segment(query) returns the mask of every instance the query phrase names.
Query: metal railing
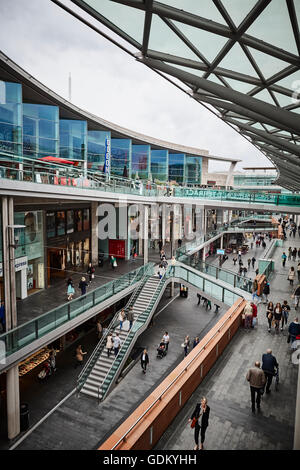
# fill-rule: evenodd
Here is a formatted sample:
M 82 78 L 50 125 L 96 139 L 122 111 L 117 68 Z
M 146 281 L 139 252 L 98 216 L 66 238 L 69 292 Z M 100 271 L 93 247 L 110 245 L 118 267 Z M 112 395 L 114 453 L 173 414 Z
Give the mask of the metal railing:
M 239 304 L 235 308 L 226 318 L 221 324 L 216 332 L 208 338 L 208 339 L 195 356 L 186 364 L 184 366 L 180 372 L 176 376 L 172 381 L 160 394 L 147 408 L 142 414 L 130 427 L 114 445 L 111 450 L 115 450 L 120 443 L 125 440 L 127 435 L 132 431 L 157 403 L 161 400 L 163 396 L 188 369 L 190 365 L 194 363 L 204 351 L 208 345 L 216 336 L 220 334 L 221 330 L 232 317 L 241 306 L 243 300 L 241 300 Z
M 80 297 L 62 305 L 42 315 L 0 335 L 0 341 L 3 341 L 6 347 L 5 354 L 5 358 L 21 349 L 27 345 L 40 338 L 73 319 L 107 299 L 142 279 L 145 272 L 152 263 L 140 267 L 135 270 L 129 272 L 117 279 L 109 282 Z

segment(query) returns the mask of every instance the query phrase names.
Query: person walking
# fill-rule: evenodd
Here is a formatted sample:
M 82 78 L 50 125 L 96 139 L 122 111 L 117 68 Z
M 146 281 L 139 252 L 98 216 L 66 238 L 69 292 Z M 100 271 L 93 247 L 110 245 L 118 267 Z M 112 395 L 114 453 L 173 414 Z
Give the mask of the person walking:
M 201 299 L 202 297 L 200 293 L 197 293 L 198 301 L 197 306 L 201 303 Z
M 252 412 L 255 413 L 255 403 L 256 401 L 257 410 L 260 411 L 261 391 L 264 387 L 266 382 L 266 378 L 264 373 L 260 366 L 260 362 L 256 361 L 253 368 L 250 368 L 246 376 L 246 380 L 250 383 L 251 403 L 252 407 Z
M 243 312 L 245 317 L 245 321 L 244 325 L 245 329 L 250 329 L 252 324 L 252 317 L 253 313 L 251 305 L 248 301 L 246 305 L 244 308 L 244 312 Z
M 257 305 L 256 307 L 255 303 L 251 302 L 252 312 L 252 321 L 251 328 L 254 328 L 257 324 L 258 323 L 257 320 Z
M 110 262 L 113 270 L 117 267 L 117 263 L 116 258 L 112 255 L 111 254 Z
M 290 323 L 288 328 L 289 338 L 288 343 L 290 340 L 291 344 L 291 348 L 293 349 L 293 344 L 296 340 L 297 336 L 299 336 L 300 334 L 300 325 L 298 319 L 298 317 L 295 317 L 294 321 L 293 321 Z
M 163 343 L 164 341 L 166 351 L 168 351 L 168 349 L 170 338 L 168 333 L 167 330 L 163 336 L 162 341 Z
M 284 251 L 281 258 L 282 258 L 282 266 L 285 267 L 287 257 L 285 253 Z
M 293 286 L 294 281 L 295 277 L 295 270 L 293 266 L 292 266 L 289 271 L 288 275 L 288 279 L 290 283 L 290 286 Z
M 266 315 L 268 322 L 268 331 L 270 334 L 272 323 L 272 322 L 274 314 L 274 307 L 273 302 L 269 302 L 266 309 Z
M 119 314 L 119 320 L 120 324 L 119 326 L 120 330 L 122 330 L 124 319 L 125 321 L 125 313 L 124 309 L 121 309 L 120 313 Z
M 295 309 L 297 310 L 299 304 L 300 296 L 300 285 L 299 283 L 292 295 L 292 297 L 294 300 Z
M 251 260 L 252 264 L 252 269 L 254 269 L 255 263 L 256 262 L 256 258 L 253 256 Z
M 288 325 L 287 324 L 288 318 L 290 310 L 290 306 L 288 304 L 287 300 L 284 300 L 283 304 L 282 305 L 282 318 L 281 331 L 283 328 L 284 324 Z
M 198 345 L 200 341 L 199 337 L 195 337 L 193 343 L 193 348 L 194 348 Z
M 72 278 L 69 278 L 67 282 L 67 299 L 68 301 L 73 300 L 73 296 L 75 293 L 74 284 Z
M 276 371 L 278 368 L 278 364 L 276 358 L 272 355 L 272 351 L 271 349 L 267 349 L 266 354 L 262 354 L 262 370 L 263 370 L 266 377 L 266 393 L 269 394 L 270 392 L 270 388 L 272 381 L 274 375 L 275 375 Z
M 147 350 L 146 347 L 141 355 L 141 365 L 144 375 L 146 372 L 147 366 L 149 363 L 149 358 L 147 352 Z
M 266 280 L 264 285 L 262 295 L 263 293 L 264 302 L 262 303 L 268 303 L 268 296 L 270 293 L 270 285 L 268 281 L 267 282 Z
M 51 373 L 57 372 L 56 371 L 56 353 L 59 351 L 55 349 L 52 349 L 49 356 L 49 361 L 51 369 Z
M 237 256 L 233 257 L 233 262 L 235 267 L 237 261 L 237 257 L 235 257 Z
M 86 283 L 86 278 L 84 277 L 82 277 L 79 283 L 79 289 L 81 290 L 81 294 L 82 296 L 86 294 L 86 289 L 88 285 L 87 281 Z
M 134 318 L 133 307 L 131 307 L 133 306 L 129 307 L 129 309 L 127 313 L 127 319 L 129 322 L 129 331 L 132 327 L 132 326 Z
M 96 325 L 96 332 L 98 340 L 100 340 L 102 336 L 103 332 L 103 328 L 101 324 L 100 320 L 97 320 Z
M 250 257 L 247 261 L 248 265 L 248 271 L 250 268 L 251 262 L 251 258 Z
M 121 345 L 121 341 L 119 337 L 119 335 L 117 332 L 116 335 L 113 339 L 113 345 L 115 358 L 117 356 Z
M 188 354 L 188 352 L 190 345 L 190 340 L 188 335 L 187 335 L 184 340 L 184 344 L 183 342 L 184 348 L 184 352 L 185 358 Z
M 206 397 L 202 397 L 201 402 L 196 404 L 195 410 L 193 412 L 188 422 L 191 423 L 195 417 L 194 437 L 195 443 L 194 451 L 199 449 L 199 434 L 201 428 L 201 440 L 200 449 L 203 450 L 204 448 L 205 435 L 209 422 L 210 407 L 208 406 Z
M 295 246 L 292 252 L 293 259 L 294 263 L 296 261 L 297 253 L 297 249 Z
M 257 293 L 258 287 L 258 283 L 256 279 L 254 279 L 252 285 L 252 290 L 251 288 L 252 294 L 252 300 L 254 301 L 255 296 L 258 300 L 259 298 L 259 297 Z
M 76 361 L 75 368 L 77 368 L 77 366 L 82 366 L 84 358 L 84 354 L 85 355 L 88 353 L 82 351 L 82 347 L 83 346 L 79 345 L 78 346 L 76 349 Z
M 108 358 L 110 357 L 110 353 L 112 352 L 114 345 L 112 337 L 112 334 L 110 333 L 108 333 L 106 341 L 107 356 Z
M 89 276 L 89 283 L 91 283 L 95 276 L 95 269 L 92 264 L 93 263 L 89 263 L 87 271 L 87 273 Z
M 298 281 L 300 281 L 300 261 L 297 266 L 297 271 Z
M 288 261 L 290 261 L 292 257 L 292 249 L 290 246 L 288 249 Z
M 282 319 L 282 308 L 280 303 L 278 302 L 275 307 L 274 309 L 274 313 L 275 329 L 275 333 L 278 334 L 279 332 L 279 325 Z M 281 329 L 282 331 L 282 328 Z

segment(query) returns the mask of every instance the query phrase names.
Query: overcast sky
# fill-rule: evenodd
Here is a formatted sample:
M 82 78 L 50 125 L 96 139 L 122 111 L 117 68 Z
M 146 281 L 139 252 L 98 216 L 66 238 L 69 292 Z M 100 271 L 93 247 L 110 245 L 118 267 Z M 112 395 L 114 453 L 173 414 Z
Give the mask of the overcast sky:
M 241 159 L 238 170 L 245 166 L 272 165 L 257 149 L 214 115 L 174 86 L 140 63 L 64 11 L 49 0 L 0 0 L 0 49 L 29 73 L 61 96 L 68 99 L 68 77 L 70 71 L 72 78 L 72 102 L 81 108 L 117 124 L 146 135 L 176 143 L 208 150 L 210 154 L 226 157 Z M 209 170 L 220 170 L 228 168 L 228 164 L 211 163 Z M 61 0 L 66 4 L 76 8 L 69 0 Z M 99 28 L 107 32 L 102 26 L 98 24 Z M 81 10 L 75 9 L 84 15 Z

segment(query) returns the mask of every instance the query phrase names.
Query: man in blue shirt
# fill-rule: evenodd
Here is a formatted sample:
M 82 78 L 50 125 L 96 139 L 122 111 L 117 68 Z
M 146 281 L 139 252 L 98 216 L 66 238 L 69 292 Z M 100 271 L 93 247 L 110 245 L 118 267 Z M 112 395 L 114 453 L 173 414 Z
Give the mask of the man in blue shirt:
M 273 377 L 276 373 L 276 371 L 278 368 L 278 364 L 276 358 L 272 355 L 272 351 L 271 349 L 267 349 L 266 354 L 262 354 L 262 369 L 264 372 L 267 380 L 266 389 L 266 394 L 270 393 L 270 388 L 272 381 Z

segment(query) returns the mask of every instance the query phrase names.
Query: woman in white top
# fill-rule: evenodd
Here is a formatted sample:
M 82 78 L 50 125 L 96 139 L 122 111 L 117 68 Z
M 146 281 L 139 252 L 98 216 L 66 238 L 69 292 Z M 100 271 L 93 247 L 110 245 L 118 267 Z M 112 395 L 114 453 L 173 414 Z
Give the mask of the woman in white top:
M 290 285 L 293 286 L 293 284 L 295 277 L 295 271 L 294 267 L 291 267 L 289 271 L 288 278 L 289 282 L 290 280 Z
M 122 329 L 123 323 L 125 318 L 125 314 L 124 309 L 122 309 L 119 314 L 120 328 L 121 331 Z
M 169 338 L 170 340 L 168 333 L 169 332 L 165 332 L 165 333 L 162 339 L 162 342 L 166 343 L 165 344 L 166 351 L 168 350 Z
M 112 353 L 113 346 L 112 335 L 110 332 L 107 337 L 106 345 L 107 351 L 107 357 L 109 358 L 111 351 Z

